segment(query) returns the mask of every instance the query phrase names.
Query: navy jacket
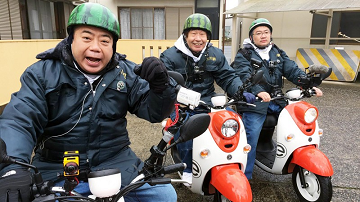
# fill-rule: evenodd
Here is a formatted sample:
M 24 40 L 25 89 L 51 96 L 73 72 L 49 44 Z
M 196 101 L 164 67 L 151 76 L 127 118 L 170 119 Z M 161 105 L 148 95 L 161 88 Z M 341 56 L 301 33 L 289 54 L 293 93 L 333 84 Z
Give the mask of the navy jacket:
M 277 85 L 281 88 L 283 83 L 282 82 L 283 76 L 288 80 L 297 85 L 299 84 L 298 81 L 299 76 L 305 75 L 305 72 L 300 69 L 294 61 L 289 58 L 285 52 L 280 49 L 273 46 L 269 53 L 270 57 L 268 61 L 264 61 L 260 56 L 254 49 L 252 45 L 247 44 L 243 47 L 248 51 L 249 59 L 252 58 L 262 61 L 262 65 L 261 70 L 264 71 L 264 78 L 268 84 L 262 83 L 253 86 L 247 91 L 256 95 L 260 92 L 265 92 L 272 93 L 273 89 L 273 86 Z M 236 55 L 233 65 L 233 67 L 238 75 L 239 75 L 242 81 L 245 81 L 251 74 L 255 70 L 251 67 L 250 62 L 242 53 L 238 52 Z M 265 102 L 255 101 L 256 107 L 249 106 L 245 107 L 241 107 L 241 111 L 250 111 L 260 113 L 266 115 L 269 102 Z M 271 66 L 269 61 L 272 61 L 274 65 Z
M 241 80 L 236 74 L 233 68 L 230 67 L 222 51 L 216 47 L 210 46 L 208 49 L 208 53 L 205 51 L 197 65 L 199 66 L 203 66 L 204 70 L 203 77 L 203 82 L 195 82 L 188 80 L 189 76 L 193 73 L 194 67 L 194 60 L 190 57 L 186 55 L 179 50 L 174 46 L 169 49 L 165 50 L 160 56 L 160 58 L 164 63 L 167 69 L 171 71 L 176 71 L 182 74 L 186 82 L 185 84 L 187 88 L 195 91 L 201 93 L 201 100 L 209 104 L 211 103 L 211 98 L 215 93 L 214 81 L 218 85 L 230 96 L 234 95 L 242 84 Z
M 0 136 L 7 145 L 7 151 L 9 155 L 23 162 L 30 162 L 33 150 L 37 145 L 32 163 L 37 166 L 42 173 L 45 180 L 56 180 L 56 173 L 63 171 L 62 159 L 64 151 L 78 150 L 80 154 L 80 170 L 94 170 L 118 167 L 122 173 L 122 184 L 126 186 L 135 176 L 143 164 L 129 148 L 130 142 L 128 134 L 126 116 L 128 112 L 136 115 L 151 122 L 160 122 L 172 112 L 176 98 L 175 83 L 172 79 L 168 88 L 161 94 L 155 94 L 149 88 L 149 84 L 134 73 L 133 69 L 136 64 L 125 59 L 124 55 L 116 53 L 106 68 L 106 72 L 96 86 L 92 86 L 80 71 L 74 67 L 71 51 L 65 39 L 56 46 L 56 47 L 38 55 L 39 61 L 27 68 L 21 77 L 21 89 L 12 95 L 11 99 L 0 118 Z M 0 163 L 1 174 L 17 166 L 12 165 L 8 166 Z

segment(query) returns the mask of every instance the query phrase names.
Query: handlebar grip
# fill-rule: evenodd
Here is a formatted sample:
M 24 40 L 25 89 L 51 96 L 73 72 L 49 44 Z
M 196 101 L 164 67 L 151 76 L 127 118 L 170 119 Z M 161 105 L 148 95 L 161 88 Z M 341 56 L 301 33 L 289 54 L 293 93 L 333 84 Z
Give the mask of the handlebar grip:
M 157 179 L 152 179 L 147 183 L 150 184 L 152 186 L 160 184 L 169 184 L 171 183 L 171 179 L 169 178 L 155 178 Z
M 309 89 L 311 97 L 312 96 L 316 95 L 316 90 L 312 88 L 313 89 Z
M 170 174 L 178 171 L 182 171 L 186 168 L 186 164 L 184 163 L 178 163 L 176 164 L 171 165 L 167 166 L 166 166 L 163 168 L 164 174 Z

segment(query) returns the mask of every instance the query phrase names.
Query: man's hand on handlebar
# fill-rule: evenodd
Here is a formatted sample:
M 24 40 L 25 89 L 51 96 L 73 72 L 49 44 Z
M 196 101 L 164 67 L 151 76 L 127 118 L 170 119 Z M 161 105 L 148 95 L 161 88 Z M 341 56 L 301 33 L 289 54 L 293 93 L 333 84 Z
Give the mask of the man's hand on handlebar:
M 270 102 L 271 101 L 271 97 L 269 93 L 265 92 L 261 92 L 257 94 L 257 97 L 261 98 L 262 102 Z
M 323 94 L 323 93 L 319 88 L 315 87 L 313 87 L 313 91 L 314 89 L 317 97 L 321 97 Z
M 32 183 L 32 179 L 31 174 L 28 170 L 24 169 L 15 169 L 17 170 L 12 170 L 8 172 L 4 175 L 0 177 L 0 201 L 3 202 L 28 202 L 32 200 L 30 198 L 31 194 L 30 189 L 31 189 Z
M 254 95 L 252 93 L 244 92 L 243 95 L 245 99 L 246 102 L 252 104 L 254 103 L 256 99 Z

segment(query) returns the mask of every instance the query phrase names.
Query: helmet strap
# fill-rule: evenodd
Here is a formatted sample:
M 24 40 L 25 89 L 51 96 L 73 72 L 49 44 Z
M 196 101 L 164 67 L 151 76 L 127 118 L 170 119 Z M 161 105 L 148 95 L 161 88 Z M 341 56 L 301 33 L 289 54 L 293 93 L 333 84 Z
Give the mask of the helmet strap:
M 117 40 L 116 41 L 114 37 L 113 40 L 113 57 L 116 52 Z
M 251 37 L 252 33 L 251 33 L 249 37 L 251 42 L 251 43 L 255 44 L 252 36 Z
M 187 42 L 186 37 L 184 32 L 183 35 L 183 40 L 186 48 L 188 48 L 191 52 L 191 50 Z
M 75 32 L 71 31 L 68 36 L 67 38 L 67 42 L 70 46 L 72 44 L 73 40 L 73 33 Z

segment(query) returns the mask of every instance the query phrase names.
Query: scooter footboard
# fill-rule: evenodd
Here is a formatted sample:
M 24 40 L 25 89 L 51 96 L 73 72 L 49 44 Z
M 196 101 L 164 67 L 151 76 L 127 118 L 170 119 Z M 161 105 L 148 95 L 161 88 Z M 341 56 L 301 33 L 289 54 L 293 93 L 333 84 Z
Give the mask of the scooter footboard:
M 252 193 L 250 185 L 246 177 L 237 164 L 225 164 L 227 165 L 222 165 L 211 168 L 211 179 L 210 183 L 224 196 L 228 199 L 235 202 L 252 201 Z
M 332 176 L 333 174 L 333 169 L 331 164 L 327 156 L 313 145 L 309 145 L 311 146 L 307 146 L 296 149 L 293 153 L 293 157 L 288 168 L 288 172 L 291 173 L 296 165 L 298 165 L 315 174 L 322 176 Z

